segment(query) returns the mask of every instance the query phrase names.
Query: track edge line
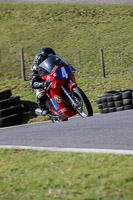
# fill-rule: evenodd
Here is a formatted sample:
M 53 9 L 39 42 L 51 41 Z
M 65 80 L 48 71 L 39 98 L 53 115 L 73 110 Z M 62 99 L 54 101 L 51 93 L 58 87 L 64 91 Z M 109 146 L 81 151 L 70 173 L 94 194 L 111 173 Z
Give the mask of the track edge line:
M 67 148 L 51 147 L 43 147 L 31 146 L 27 146 L 11 145 L 0 145 L 0 148 L 7 149 L 17 149 L 30 150 L 45 151 L 62 152 L 67 152 L 80 153 L 84 153 L 101 154 L 110 154 L 127 155 L 133 155 L 133 150 L 125 150 L 109 149 L 93 149 L 89 148 L 91 149 L 85 148 Z

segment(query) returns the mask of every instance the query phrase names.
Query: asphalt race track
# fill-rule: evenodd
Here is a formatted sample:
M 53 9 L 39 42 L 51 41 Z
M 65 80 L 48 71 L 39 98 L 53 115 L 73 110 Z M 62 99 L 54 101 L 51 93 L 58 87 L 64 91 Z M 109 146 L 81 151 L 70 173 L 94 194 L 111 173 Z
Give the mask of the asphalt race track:
M 50 150 L 46 148 L 65 148 L 72 149 L 70 148 L 83 149 L 98 149 L 129 150 L 133 152 L 133 110 L 129 110 L 123 111 L 113 113 L 105 114 L 97 114 L 92 117 L 89 117 L 84 119 L 80 117 L 72 118 L 65 122 L 61 122 L 57 124 L 54 124 L 50 121 L 40 123 L 36 123 L 27 125 L 22 125 L 14 127 L 4 128 L 0 128 L 0 147 L 6 146 L 10 146 L 39 147 L 44 147 L 48 150 Z

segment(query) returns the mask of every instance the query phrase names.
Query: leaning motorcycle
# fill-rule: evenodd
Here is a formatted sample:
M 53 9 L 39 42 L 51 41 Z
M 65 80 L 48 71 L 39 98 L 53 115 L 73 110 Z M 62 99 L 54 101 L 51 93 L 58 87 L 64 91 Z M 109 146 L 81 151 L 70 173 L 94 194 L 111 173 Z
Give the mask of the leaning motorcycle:
M 74 73 L 78 71 L 71 65 L 66 62 L 65 60 L 60 57 L 56 55 L 51 55 L 51 56 L 44 60 L 39 66 L 39 73 L 41 77 L 44 81 L 49 81 L 50 83 L 45 92 L 47 96 L 46 105 L 49 111 L 48 115 L 52 121 L 53 122 L 65 121 L 69 118 L 77 114 L 77 113 L 83 118 L 94 115 L 93 114 L 93 110 L 90 102 L 85 94 L 77 85 L 74 74 Z M 37 115 L 41 115 L 42 112 L 40 108 L 38 108 L 34 111 Z

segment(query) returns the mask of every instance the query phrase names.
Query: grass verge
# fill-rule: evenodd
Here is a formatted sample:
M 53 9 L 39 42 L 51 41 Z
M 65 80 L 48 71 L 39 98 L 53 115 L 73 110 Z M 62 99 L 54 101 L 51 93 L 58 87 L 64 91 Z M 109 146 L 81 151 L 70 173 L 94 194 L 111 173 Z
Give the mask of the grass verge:
M 0 149 L 0 161 L 1 165 L 0 170 L 0 199 L 3 200 L 7 199 L 10 200 L 29 200 L 33 199 L 44 200 L 53 199 L 74 200 L 72 199 L 81 200 L 128 200 L 132 200 L 133 190 L 133 167 L 133 156 L 115 155 L 110 154 L 106 155 L 96 154 L 65 153 L 49 152 L 41 152 L 29 150 L 10 150 Z

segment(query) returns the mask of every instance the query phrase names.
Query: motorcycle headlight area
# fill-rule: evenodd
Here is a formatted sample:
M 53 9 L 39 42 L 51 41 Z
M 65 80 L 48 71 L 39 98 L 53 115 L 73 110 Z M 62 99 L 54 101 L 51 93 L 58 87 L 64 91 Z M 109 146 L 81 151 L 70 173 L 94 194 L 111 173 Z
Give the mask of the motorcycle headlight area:
M 40 67 L 38 71 L 38 74 L 41 76 L 46 76 L 50 74 L 49 72 L 44 69 Z

